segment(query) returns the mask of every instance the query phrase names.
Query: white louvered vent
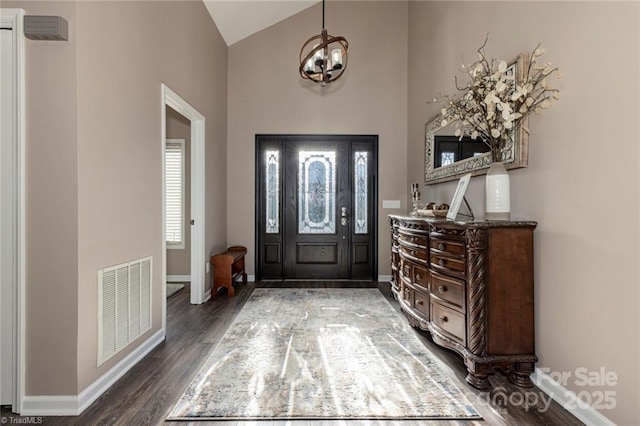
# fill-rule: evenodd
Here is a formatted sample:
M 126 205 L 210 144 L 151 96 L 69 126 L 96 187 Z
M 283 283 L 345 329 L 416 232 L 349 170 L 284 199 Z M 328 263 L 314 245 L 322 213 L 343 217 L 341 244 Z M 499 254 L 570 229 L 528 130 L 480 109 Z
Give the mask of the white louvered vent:
M 151 286 L 152 256 L 104 269 L 98 271 L 98 304 L 99 308 L 98 325 L 98 366 L 106 361 L 151 328 Z

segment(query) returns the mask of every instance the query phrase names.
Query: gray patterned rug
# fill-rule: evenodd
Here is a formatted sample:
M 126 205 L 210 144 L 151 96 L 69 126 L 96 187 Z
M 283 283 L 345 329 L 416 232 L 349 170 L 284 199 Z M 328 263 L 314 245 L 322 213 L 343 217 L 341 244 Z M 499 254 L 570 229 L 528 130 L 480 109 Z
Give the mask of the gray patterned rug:
M 352 419 L 357 420 L 374 419 L 478 419 L 479 414 L 417 338 L 414 331 L 377 289 L 256 289 L 223 338 L 210 355 L 169 415 L 168 420 Z

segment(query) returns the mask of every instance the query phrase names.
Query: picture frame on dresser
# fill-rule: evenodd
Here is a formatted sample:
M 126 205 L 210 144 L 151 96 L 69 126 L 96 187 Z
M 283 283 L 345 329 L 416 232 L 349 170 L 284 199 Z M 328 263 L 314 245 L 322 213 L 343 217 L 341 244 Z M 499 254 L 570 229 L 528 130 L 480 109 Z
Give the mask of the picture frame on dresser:
M 458 213 L 463 200 L 471 177 L 471 173 L 468 173 L 460 178 L 455 192 L 451 202 L 450 207 L 447 213 L 446 218 L 449 220 L 455 220 Z

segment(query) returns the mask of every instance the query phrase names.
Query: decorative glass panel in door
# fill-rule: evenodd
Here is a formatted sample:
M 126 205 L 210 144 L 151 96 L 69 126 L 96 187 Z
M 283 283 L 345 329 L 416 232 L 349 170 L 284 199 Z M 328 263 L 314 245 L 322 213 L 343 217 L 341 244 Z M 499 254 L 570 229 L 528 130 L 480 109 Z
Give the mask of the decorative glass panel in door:
M 298 162 L 298 215 L 299 233 L 332 234 L 336 232 L 335 204 L 336 200 L 336 151 L 300 151 Z
M 280 162 L 278 150 L 267 150 L 265 154 L 266 160 L 265 174 L 266 188 L 266 224 L 265 222 L 266 233 L 272 234 L 279 232 L 279 201 L 280 189 L 279 170 Z
M 354 163 L 354 217 L 355 221 L 354 225 L 356 234 L 366 234 L 368 229 L 367 217 L 368 209 L 368 174 L 367 151 L 356 151 L 354 155 L 355 159 Z

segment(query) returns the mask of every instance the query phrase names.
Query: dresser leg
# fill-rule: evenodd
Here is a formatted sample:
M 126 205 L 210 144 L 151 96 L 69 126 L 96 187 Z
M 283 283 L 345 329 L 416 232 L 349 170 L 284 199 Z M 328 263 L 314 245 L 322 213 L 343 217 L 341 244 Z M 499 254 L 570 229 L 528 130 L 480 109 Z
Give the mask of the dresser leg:
M 488 379 L 488 375 L 483 373 L 473 372 L 468 368 L 468 374 L 465 378 L 466 382 L 475 388 L 481 390 L 486 391 L 490 390 L 491 387 Z
M 533 387 L 533 383 L 530 378 L 530 374 L 533 372 L 534 364 L 527 362 L 521 363 L 514 363 L 513 368 L 509 373 L 507 377 L 509 381 L 518 387 L 529 388 Z

